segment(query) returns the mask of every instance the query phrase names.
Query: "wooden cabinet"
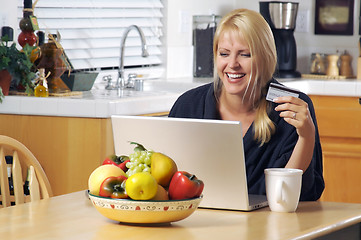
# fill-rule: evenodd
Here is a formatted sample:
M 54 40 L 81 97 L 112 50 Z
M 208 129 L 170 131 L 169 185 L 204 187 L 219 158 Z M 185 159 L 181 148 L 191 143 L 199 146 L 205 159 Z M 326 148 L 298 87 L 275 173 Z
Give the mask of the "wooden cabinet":
M 18 140 L 27 146 L 31 150 L 43 167 L 48 177 L 53 190 L 54 195 L 59 195 L 76 191 L 82 190 L 87 188 L 88 178 L 90 174 L 96 167 L 100 165 L 105 156 L 114 153 L 112 128 L 110 119 L 89 118 L 65 117 L 37 116 L 0 114 L 0 134 L 10 136 Z
M 0 134 L 9 136 L 14 138 L 26 145 L 39 161 L 47 175 L 51 184 L 54 195 L 59 195 L 82 190 L 88 188 L 88 178 L 92 171 L 102 163 L 106 156 L 114 153 L 114 147 L 111 118 L 92 118 L 70 117 L 43 116 L 25 115 L 0 114 Z M 161 113 L 147 114 L 145 116 L 166 116 L 169 112 L 159 112 Z
M 361 203 L 361 193 L 360 189 L 361 177 L 361 106 L 359 98 L 355 97 L 321 96 L 311 96 L 315 107 L 316 115 L 320 134 L 323 153 L 324 169 L 324 175 L 326 187 L 321 199 L 323 201 L 347 202 L 354 203 Z

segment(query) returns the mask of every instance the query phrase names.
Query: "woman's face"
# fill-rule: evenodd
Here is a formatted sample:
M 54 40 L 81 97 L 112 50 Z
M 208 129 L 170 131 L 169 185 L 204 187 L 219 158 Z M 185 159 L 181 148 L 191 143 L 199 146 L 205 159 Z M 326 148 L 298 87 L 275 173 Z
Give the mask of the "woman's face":
M 248 46 L 248 45 L 242 36 L 240 38 L 238 33 L 236 34 L 230 31 L 221 34 L 219 38 L 218 45 L 218 49 L 216 59 L 217 72 L 223 84 L 225 90 L 227 94 L 238 95 L 244 95 L 246 89 L 250 78 L 251 72 L 251 64 L 252 60 Z

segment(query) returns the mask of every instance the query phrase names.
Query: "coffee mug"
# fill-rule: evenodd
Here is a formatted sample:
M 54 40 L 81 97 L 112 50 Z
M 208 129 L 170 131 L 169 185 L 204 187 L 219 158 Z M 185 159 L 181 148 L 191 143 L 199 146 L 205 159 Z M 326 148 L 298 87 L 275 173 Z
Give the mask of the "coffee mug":
M 296 211 L 299 201 L 300 196 L 301 188 L 302 177 L 303 171 L 299 169 L 281 168 L 269 168 L 264 170 L 265 175 L 266 193 L 269 206 L 272 211 L 279 212 L 292 212 Z

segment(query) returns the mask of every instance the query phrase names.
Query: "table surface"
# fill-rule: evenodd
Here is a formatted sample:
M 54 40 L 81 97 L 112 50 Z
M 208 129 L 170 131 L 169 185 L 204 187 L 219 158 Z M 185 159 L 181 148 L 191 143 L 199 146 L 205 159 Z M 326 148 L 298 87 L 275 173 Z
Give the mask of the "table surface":
M 143 226 L 119 223 L 103 217 L 91 204 L 84 191 L 80 191 L 47 199 L 6 208 L 0 209 L 0 236 L 6 236 L 7 239 L 92 239 L 221 239 L 225 236 L 229 239 L 289 239 L 293 238 L 302 239 L 308 239 L 323 235 L 361 222 L 361 204 L 353 204 L 322 202 L 301 202 L 295 213 L 279 213 L 271 212 L 268 207 L 249 212 L 200 209 L 196 210 L 191 216 L 186 219 L 169 224 L 161 224 L 150 226 Z

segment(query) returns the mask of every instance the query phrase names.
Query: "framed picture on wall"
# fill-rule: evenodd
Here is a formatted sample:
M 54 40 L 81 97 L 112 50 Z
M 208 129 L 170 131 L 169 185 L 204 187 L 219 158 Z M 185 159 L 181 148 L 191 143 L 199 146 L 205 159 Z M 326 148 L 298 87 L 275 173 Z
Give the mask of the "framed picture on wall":
M 334 35 L 353 35 L 353 18 L 354 4 L 354 0 L 316 0 L 315 15 L 315 34 Z

